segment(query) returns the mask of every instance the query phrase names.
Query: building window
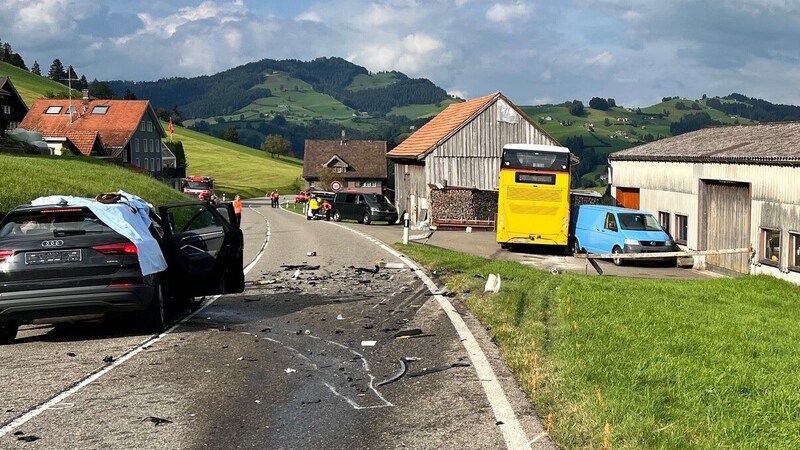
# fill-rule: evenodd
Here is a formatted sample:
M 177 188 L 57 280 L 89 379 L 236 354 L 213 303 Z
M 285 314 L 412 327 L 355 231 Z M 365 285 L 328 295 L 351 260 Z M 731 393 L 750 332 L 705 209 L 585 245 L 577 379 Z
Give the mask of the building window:
M 151 132 L 153 131 L 152 122 L 148 121 L 146 123 L 147 132 Z
M 140 149 L 139 144 L 139 140 L 137 137 L 134 141 L 134 149 L 136 153 L 139 153 Z M 138 166 L 138 163 L 137 164 Z
M 675 214 L 675 223 L 676 227 L 675 231 L 676 235 L 675 238 L 675 242 L 679 244 L 686 245 L 688 240 L 688 216 L 679 214 Z
M 139 130 L 141 131 L 145 131 L 146 127 L 145 129 L 145 122 L 143 121 L 140 122 Z
M 3 105 L 3 110 L 4 114 L 11 114 L 11 106 L 9 105 Z
M 92 114 L 100 115 L 104 115 L 107 114 L 107 113 L 109 106 L 104 105 L 102 106 L 95 106 L 92 110 Z
M 45 114 L 58 114 L 61 112 L 62 108 L 61 106 L 51 106 L 46 109 Z
M 796 271 L 800 271 L 800 233 L 789 232 L 789 260 L 788 269 Z
M 150 142 L 150 151 L 153 152 L 155 151 L 155 145 L 153 140 L 152 139 L 148 142 Z
M 137 167 L 141 167 L 140 158 L 137 157 L 135 160 L 135 164 Z
M 361 181 L 357 181 L 356 183 L 356 187 L 365 188 L 376 188 L 377 186 L 377 181 L 373 180 L 363 180 Z
M 780 263 L 780 230 L 765 228 L 761 228 L 761 234 L 760 245 L 761 243 L 760 261 L 765 264 L 778 266 Z
M 668 234 L 670 234 L 670 214 L 669 212 L 659 211 L 658 215 L 659 221 L 659 223 L 664 231 Z
M 148 158 L 144 158 L 144 168 L 145 170 L 149 170 L 149 160 Z

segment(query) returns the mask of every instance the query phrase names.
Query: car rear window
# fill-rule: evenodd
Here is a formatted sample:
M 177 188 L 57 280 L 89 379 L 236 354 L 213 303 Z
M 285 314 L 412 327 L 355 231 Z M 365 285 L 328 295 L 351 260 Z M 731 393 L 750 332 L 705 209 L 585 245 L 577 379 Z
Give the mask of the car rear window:
M 116 233 L 112 229 L 95 216 L 91 211 L 78 208 L 39 211 L 21 214 L 10 214 L 5 220 L 0 230 L 0 237 L 19 236 L 58 236 L 97 233 Z

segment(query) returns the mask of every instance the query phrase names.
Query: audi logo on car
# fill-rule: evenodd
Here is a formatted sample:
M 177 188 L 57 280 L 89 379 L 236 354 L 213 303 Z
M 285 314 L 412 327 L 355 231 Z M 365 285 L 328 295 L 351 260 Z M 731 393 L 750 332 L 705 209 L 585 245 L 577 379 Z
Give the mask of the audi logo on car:
M 47 240 L 41 242 L 41 246 L 47 248 L 60 247 L 64 245 L 64 241 L 62 240 Z

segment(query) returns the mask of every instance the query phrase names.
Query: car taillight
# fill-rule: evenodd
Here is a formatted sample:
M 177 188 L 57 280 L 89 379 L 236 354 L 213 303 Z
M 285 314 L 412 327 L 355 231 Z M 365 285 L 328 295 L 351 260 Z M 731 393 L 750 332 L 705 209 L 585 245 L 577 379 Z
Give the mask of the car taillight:
M 0 250 L 0 263 L 6 261 L 6 260 L 11 258 L 15 253 L 15 251 L 13 250 Z
M 121 243 L 100 245 L 92 247 L 94 250 L 107 255 L 135 255 L 139 253 L 136 247 L 133 243 L 128 242 L 126 243 Z

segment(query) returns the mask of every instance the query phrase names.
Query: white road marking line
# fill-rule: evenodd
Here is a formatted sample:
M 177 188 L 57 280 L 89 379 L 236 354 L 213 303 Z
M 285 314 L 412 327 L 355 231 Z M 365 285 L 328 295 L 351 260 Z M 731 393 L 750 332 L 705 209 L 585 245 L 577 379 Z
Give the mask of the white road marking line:
M 215 302 L 221 296 L 217 295 L 206 301 L 200 308 L 184 318 L 164 332 L 156 336 L 147 339 L 115 359 L 113 362 L 94 371 L 75 384 L 71 387 L 32 409 L 0 428 L 0 437 L 2 437 L 46 411 L 58 409 L 57 405 L 63 401 L 100 378 L 116 367 L 121 365 L 141 352 L 156 343 Z M 267 226 L 267 232 L 264 243 L 255 259 L 244 268 L 245 275 L 251 270 L 264 253 L 269 242 L 270 234 L 269 222 L 260 212 L 254 211 L 263 217 Z
M 338 224 L 333 224 L 356 234 L 376 244 L 405 263 L 423 282 L 445 312 L 456 330 L 471 360 L 497 421 L 503 424 L 499 426 L 508 449 L 517 449 L 530 448 L 527 437 L 496 376 L 487 358 L 461 316 L 455 310 L 453 306 L 445 296 L 432 294 L 440 290 L 430 278 L 421 271 L 419 266 L 413 261 L 375 238 L 357 230 Z

